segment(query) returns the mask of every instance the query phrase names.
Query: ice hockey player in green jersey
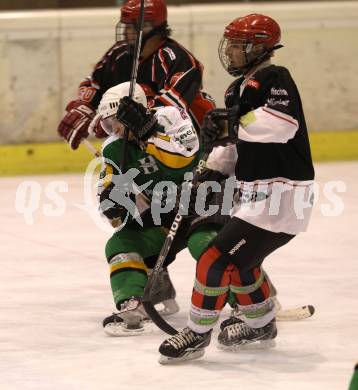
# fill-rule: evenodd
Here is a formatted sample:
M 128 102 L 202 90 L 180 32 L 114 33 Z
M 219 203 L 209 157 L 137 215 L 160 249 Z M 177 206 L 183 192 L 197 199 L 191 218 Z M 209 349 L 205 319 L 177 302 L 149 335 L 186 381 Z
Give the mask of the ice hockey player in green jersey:
M 349 388 L 349 390 L 358 390 L 358 361 L 354 369 L 353 376 L 352 376 Z
M 130 83 L 126 82 L 113 87 L 106 91 L 102 98 L 92 127 L 100 124 L 110 136 L 102 145 L 103 165 L 100 177 L 99 193 L 100 209 L 116 229 L 106 245 L 105 251 L 110 270 L 110 278 L 114 301 L 118 312 L 106 318 L 103 323 L 106 333 L 115 336 L 138 335 L 148 332 L 147 318 L 141 300 L 150 270 L 154 265 L 166 236 L 165 226 L 170 226 L 171 222 L 167 220 L 175 204 L 177 186 L 183 182 L 185 173 L 193 170 L 198 161 L 199 142 L 197 134 L 189 117 L 184 110 L 173 106 L 160 107 L 153 111 L 148 111 L 145 93 L 137 83 L 132 99 L 128 97 Z M 123 136 L 125 125 L 130 129 L 126 155 L 125 169 L 120 175 L 120 167 L 123 154 Z M 179 239 L 171 250 L 172 254 L 185 247 L 185 241 Z M 168 281 L 167 273 L 164 277 L 164 284 Z

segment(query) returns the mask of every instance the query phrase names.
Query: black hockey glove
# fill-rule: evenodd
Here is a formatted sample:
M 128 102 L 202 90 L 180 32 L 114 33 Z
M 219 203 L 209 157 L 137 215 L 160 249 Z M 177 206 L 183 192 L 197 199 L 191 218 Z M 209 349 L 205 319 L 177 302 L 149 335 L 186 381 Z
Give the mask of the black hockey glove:
M 120 204 L 115 201 L 117 197 L 115 191 L 115 187 L 113 183 L 112 183 L 102 191 L 99 195 L 99 202 L 100 202 L 99 206 L 100 210 L 107 218 L 111 220 L 116 219 L 121 219 L 122 222 L 127 216 L 128 212 L 127 208 Z M 130 200 L 135 201 L 135 197 L 133 193 L 127 196 Z
M 214 181 L 219 183 L 227 178 L 227 176 L 217 171 L 206 168 L 203 172 L 199 175 L 198 180 L 194 186 L 191 182 L 185 182 L 181 184 L 178 188 L 177 202 L 176 207 L 179 213 L 185 218 L 189 218 L 197 215 L 196 205 L 201 205 L 201 209 L 206 210 L 209 203 L 214 193 L 212 187 L 210 186 L 206 188 L 206 194 L 198 191 L 200 185 L 205 182 L 210 181 Z
M 124 125 L 131 131 L 137 142 L 145 141 L 152 135 L 161 127 L 158 123 L 156 117 L 151 113 L 142 104 L 138 103 L 132 99 L 128 96 L 124 96 L 120 101 L 116 116 L 117 120 Z
M 205 115 L 203 124 L 200 133 L 200 139 L 201 143 L 205 150 L 209 150 L 216 145 L 214 145 L 217 141 L 220 136 L 225 130 L 225 126 L 227 117 L 227 113 L 225 109 L 215 109 L 210 111 Z M 215 113 L 220 111 L 221 121 L 219 122 Z
M 205 115 L 203 124 L 200 135 L 201 137 L 201 143 L 205 150 L 210 150 L 216 146 L 223 146 L 237 142 L 237 135 L 236 124 L 239 121 L 237 105 L 235 108 L 225 109 L 215 109 L 210 111 Z

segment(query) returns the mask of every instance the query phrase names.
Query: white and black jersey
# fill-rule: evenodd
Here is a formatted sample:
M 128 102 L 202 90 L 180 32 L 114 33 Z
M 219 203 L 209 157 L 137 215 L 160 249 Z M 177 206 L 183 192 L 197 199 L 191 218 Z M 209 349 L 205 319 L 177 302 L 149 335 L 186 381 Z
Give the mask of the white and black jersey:
M 269 231 L 293 234 L 306 230 L 311 211 L 313 200 L 312 192 L 314 173 L 306 125 L 299 92 L 287 68 L 264 63 L 252 74 L 235 80 L 226 91 L 225 102 L 227 108 L 239 105 L 237 156 L 235 163 L 235 173 L 240 189 L 236 198 L 232 215 Z M 225 148 L 214 153 L 210 158 L 210 168 L 223 171 L 221 155 Z

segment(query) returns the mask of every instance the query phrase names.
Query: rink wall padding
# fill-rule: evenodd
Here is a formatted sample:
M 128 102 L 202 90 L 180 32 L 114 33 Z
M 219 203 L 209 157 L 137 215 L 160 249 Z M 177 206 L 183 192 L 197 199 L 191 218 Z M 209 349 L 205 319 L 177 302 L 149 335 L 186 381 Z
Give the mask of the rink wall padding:
M 282 28 L 282 43 L 285 47 L 277 51 L 274 61 L 289 68 L 300 90 L 309 129 L 314 132 L 319 131 L 351 130 L 358 129 L 357 103 L 358 67 L 358 1 L 310 2 L 272 2 L 246 2 L 190 5 L 169 7 L 169 23 L 173 30 L 173 37 L 188 48 L 204 64 L 204 89 L 213 95 L 219 107 L 223 105 L 223 96 L 226 88 L 233 79 L 223 70 L 217 55 L 217 47 L 226 25 L 235 17 L 255 12 L 263 13 L 276 18 Z M 54 142 L 58 141 L 56 129 L 68 101 L 75 98 L 78 85 L 83 78 L 90 74 L 95 64 L 114 42 L 115 25 L 120 15 L 119 7 L 112 8 L 11 12 L 0 12 L 0 97 L 0 144 L 12 144 Z
M 94 157 L 82 144 L 77 151 L 72 151 L 66 143 L 59 143 L 34 144 L 18 145 L 10 145 L 0 146 L 0 176 L 47 174 L 81 172 L 85 172 L 87 165 Z M 358 160 L 358 130 L 356 131 L 320 132 L 310 133 L 310 140 L 313 158 L 315 162 L 330 161 Z M 93 144 L 99 151 L 101 146 L 101 142 L 93 142 Z
M 29 144 L 21 145 L 10 145 L 0 146 L 0 176 L 24 175 L 43 174 L 69 173 L 76 172 L 84 172 L 88 164 L 94 157 L 82 144 L 77 151 L 72 151 L 66 143 L 62 143 Z M 100 143 L 92 143 L 97 147 L 100 149 Z

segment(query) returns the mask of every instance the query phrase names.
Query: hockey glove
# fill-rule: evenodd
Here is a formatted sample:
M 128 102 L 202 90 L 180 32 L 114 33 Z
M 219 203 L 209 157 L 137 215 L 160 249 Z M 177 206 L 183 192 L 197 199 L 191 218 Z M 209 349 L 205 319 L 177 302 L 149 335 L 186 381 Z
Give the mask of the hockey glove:
M 235 134 L 234 130 L 235 120 L 237 121 L 238 117 L 238 113 L 235 106 L 235 110 L 231 109 L 215 109 L 210 111 L 205 115 L 203 124 L 200 135 L 201 137 L 201 142 L 205 150 L 210 150 L 214 147 L 219 146 L 223 146 L 237 142 L 237 130 Z
M 137 141 L 138 142 L 142 141 L 142 142 L 146 141 L 149 137 L 159 130 L 160 126 L 157 121 L 156 117 L 145 108 L 142 104 L 138 103 L 129 97 L 126 96 L 121 99 L 120 104 L 118 108 L 116 116 L 118 121 L 124 125 L 130 130 Z
M 82 139 L 88 137 L 88 128 L 90 123 L 95 116 L 95 112 L 90 104 L 79 100 L 76 100 L 69 103 L 66 108 L 66 113 L 58 127 L 58 132 L 61 137 L 63 137 L 73 150 L 76 150 L 81 142 Z
M 220 144 L 219 140 L 223 138 L 227 128 L 227 111 L 224 109 L 215 109 L 210 111 L 205 115 L 203 124 L 200 133 L 201 143 L 206 150 L 209 150 L 216 146 Z
M 100 201 L 99 207 L 102 214 L 106 216 L 110 220 L 119 219 L 123 222 L 127 216 L 128 212 L 127 208 L 117 202 L 116 203 L 116 198 L 121 196 L 116 196 L 116 191 L 115 187 L 112 182 L 109 186 L 104 189 L 99 195 L 99 203 Z M 127 196 L 133 201 L 134 193 Z

